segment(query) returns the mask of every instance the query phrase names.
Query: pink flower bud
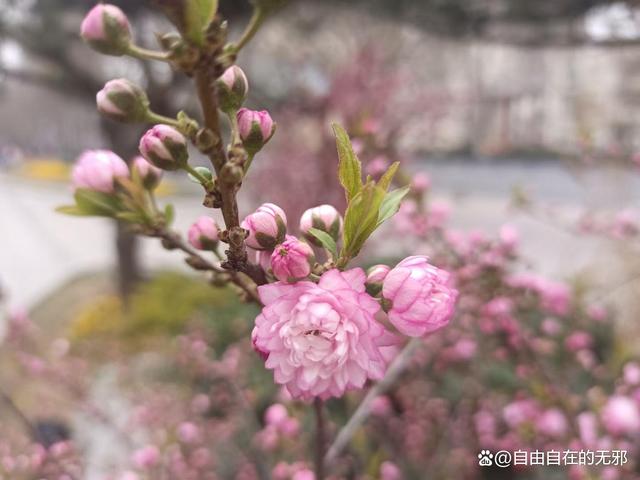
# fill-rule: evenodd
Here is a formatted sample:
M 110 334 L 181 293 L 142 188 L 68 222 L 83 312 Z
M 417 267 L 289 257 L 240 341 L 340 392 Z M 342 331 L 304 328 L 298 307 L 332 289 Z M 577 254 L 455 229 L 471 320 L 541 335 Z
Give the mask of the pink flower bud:
M 369 294 L 373 296 L 377 296 L 380 292 L 382 290 L 383 282 L 390 270 L 391 270 L 389 266 L 381 264 L 375 265 L 369 268 L 367 272 L 366 287 Z
M 109 4 L 98 4 L 88 12 L 81 25 L 81 36 L 92 48 L 104 54 L 119 56 L 124 55 L 128 51 L 131 40 L 131 29 L 130 24 L 126 16 L 122 10 L 116 6 Z
M 114 193 L 114 182 L 117 177 L 129 177 L 129 170 L 126 163 L 119 156 L 112 152 L 107 150 L 89 150 L 82 153 L 72 170 L 72 182 L 75 189 L 87 189 L 107 193 Z
M 304 468 L 306 469 L 301 469 L 294 473 L 291 478 L 293 480 L 315 480 L 315 474 L 311 470 Z
M 275 132 L 276 125 L 267 111 L 255 111 L 243 108 L 237 112 L 237 118 L 239 133 L 245 147 L 250 154 L 254 154 L 258 151 L 268 142 Z
M 367 277 L 366 284 L 382 284 L 384 280 L 391 269 L 388 265 L 379 264 L 369 268 L 367 272 Z
M 247 98 L 249 87 L 247 77 L 241 68 L 236 65 L 231 65 L 216 82 L 219 103 L 221 110 L 225 112 L 234 112 L 239 109 Z
M 163 171 L 149 163 L 143 156 L 136 156 L 132 163 L 132 170 L 140 179 L 144 187 L 148 190 L 154 190 L 159 184 L 163 175 Z
M 185 137 L 176 129 L 167 125 L 159 124 L 147 131 L 140 140 L 139 149 L 142 156 L 152 164 L 157 167 L 164 170 L 176 170 L 185 166 L 188 159 L 187 143 Z
M 149 106 L 149 101 L 145 91 L 135 84 L 125 79 L 121 78 L 112 80 L 106 83 L 102 90 L 97 93 L 96 100 L 98 111 L 105 116 L 114 120 L 127 123 L 142 122 L 147 119 Z
M 284 211 L 276 205 L 270 203 L 266 203 L 261 206 L 253 213 L 247 216 L 242 222 L 241 226 L 249 232 L 246 243 L 249 247 L 258 250 L 272 250 L 285 239 L 287 220 Z
M 435 331 L 447 325 L 453 314 L 455 303 L 458 293 L 451 285 L 451 275 L 447 272 L 429 264 L 426 256 L 411 256 L 402 261 L 388 273 L 383 283 L 383 298 L 392 303 L 388 311 L 389 320 L 400 332 L 408 336 L 418 337 Z
M 325 204 L 306 210 L 301 217 L 299 227 L 305 238 L 315 245 L 321 246 L 321 243 L 314 237 L 308 233 L 310 228 L 315 228 L 327 233 L 337 242 L 341 236 L 343 220 L 340 214 L 333 206 Z
M 313 251 L 310 246 L 303 242 L 292 236 L 287 236 L 285 241 L 276 247 L 271 256 L 271 266 L 273 273 L 278 280 L 287 283 L 293 283 L 306 277 L 310 274 L 314 259 Z
M 190 244 L 194 247 L 201 250 L 211 250 L 217 246 L 219 230 L 215 222 L 211 217 L 205 216 L 201 216 L 196 222 L 192 224 L 188 231 L 188 239 Z

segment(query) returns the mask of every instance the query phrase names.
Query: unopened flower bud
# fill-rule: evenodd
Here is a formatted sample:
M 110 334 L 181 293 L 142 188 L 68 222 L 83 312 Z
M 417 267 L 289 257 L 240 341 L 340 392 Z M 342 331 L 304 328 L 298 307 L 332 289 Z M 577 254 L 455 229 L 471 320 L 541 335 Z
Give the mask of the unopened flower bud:
M 81 25 L 81 36 L 92 48 L 104 54 L 118 56 L 124 55 L 128 51 L 132 36 L 130 24 L 126 16 L 122 10 L 115 5 L 107 4 L 98 4 L 88 12 Z
M 216 82 L 217 87 L 218 101 L 221 110 L 225 112 L 234 112 L 241 108 L 247 97 L 249 88 L 248 81 L 245 74 L 241 68 L 236 65 L 231 65 Z
M 268 142 L 275 132 L 275 124 L 267 111 L 255 111 L 243 108 L 237 112 L 237 117 L 239 133 L 244 146 L 250 154 L 255 154 Z
M 196 248 L 202 250 L 209 250 L 215 248 L 218 242 L 219 236 L 219 230 L 214 220 L 210 217 L 206 216 L 201 216 L 196 222 L 192 224 L 188 231 L 188 238 L 191 245 Z
M 97 93 L 96 98 L 97 107 L 100 113 L 107 117 L 117 121 L 129 123 L 142 122 L 147 119 L 149 106 L 149 101 L 145 91 L 141 88 L 128 80 L 122 78 L 109 81 L 105 84 L 104 88 Z
M 154 190 L 159 184 L 163 175 L 163 171 L 149 163 L 143 156 L 136 156 L 132 163 L 132 170 L 135 171 L 142 182 L 143 186 L 148 190 Z
M 119 177 L 129 177 L 129 170 L 126 163 L 119 156 L 112 152 L 107 150 L 89 150 L 82 153 L 72 170 L 72 184 L 76 189 L 81 188 L 107 193 L 114 193 L 115 179 Z
M 246 239 L 246 244 L 250 247 L 257 250 L 272 250 L 285 239 L 287 220 L 284 211 L 276 205 L 270 203 L 266 203 L 261 206 L 253 213 L 247 216 L 243 221 L 241 226 L 250 233 Z
M 287 283 L 292 283 L 305 278 L 311 273 L 311 269 L 314 262 L 314 256 L 312 248 L 307 244 L 299 240 L 293 236 L 287 236 L 285 241 L 276 247 L 271 256 L 271 266 L 273 273 L 278 280 Z
M 320 242 L 308 232 L 311 227 L 327 233 L 337 242 L 341 235 L 343 220 L 340 214 L 333 206 L 324 204 L 307 210 L 303 214 L 300 221 L 300 230 L 308 241 L 317 246 L 321 246 Z
M 389 266 L 381 264 L 373 266 L 369 268 L 367 272 L 366 285 L 368 293 L 375 296 L 382 290 L 383 283 L 386 277 L 390 270 Z
M 164 170 L 176 170 L 186 165 L 188 158 L 187 143 L 185 137 L 178 131 L 174 128 L 163 124 L 159 124 L 147 131 L 140 140 L 139 149 L 142 156 L 155 166 Z

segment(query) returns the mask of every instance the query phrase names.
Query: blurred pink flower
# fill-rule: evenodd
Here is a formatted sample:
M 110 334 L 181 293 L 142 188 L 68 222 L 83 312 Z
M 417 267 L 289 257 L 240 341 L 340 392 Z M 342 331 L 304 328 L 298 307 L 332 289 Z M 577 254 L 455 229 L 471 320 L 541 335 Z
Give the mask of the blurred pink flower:
M 87 150 L 81 154 L 73 168 L 72 173 L 72 183 L 75 189 L 81 188 L 86 189 L 93 190 L 104 193 L 112 193 L 114 190 L 114 182 L 117 177 L 129 177 L 129 170 L 126 163 L 119 156 L 112 152 L 107 150 Z
M 323 274 L 318 284 L 304 281 L 289 285 L 280 282 L 259 287 L 260 298 L 265 306 L 257 318 L 253 334 L 256 347 L 267 354 L 266 367 L 274 370 L 275 382 L 285 385 L 294 398 L 310 399 L 316 397 L 342 396 L 346 390 L 362 388 L 367 378 L 379 379 L 383 376 L 390 357 L 394 352 L 395 337 L 373 318 L 379 309 L 378 302 L 365 293 L 365 274 L 360 268 L 341 272 L 335 269 Z
M 402 478 L 402 474 L 400 470 L 396 464 L 390 461 L 386 461 L 381 464 L 380 471 L 380 480 L 399 480 Z
M 631 398 L 624 396 L 617 395 L 609 398 L 607 402 L 600 413 L 601 419 L 608 432 L 614 435 L 619 435 L 637 433 L 640 429 L 640 412 L 636 403 Z
M 132 458 L 133 463 L 137 468 L 142 469 L 147 469 L 152 467 L 156 465 L 160 459 L 160 453 L 157 447 L 153 445 L 149 445 L 137 450 L 133 453 Z
M 562 411 L 557 408 L 550 408 L 542 413 L 536 423 L 539 432 L 540 432 L 551 437 L 562 437 L 567 433 L 568 427 L 568 423 L 566 417 Z

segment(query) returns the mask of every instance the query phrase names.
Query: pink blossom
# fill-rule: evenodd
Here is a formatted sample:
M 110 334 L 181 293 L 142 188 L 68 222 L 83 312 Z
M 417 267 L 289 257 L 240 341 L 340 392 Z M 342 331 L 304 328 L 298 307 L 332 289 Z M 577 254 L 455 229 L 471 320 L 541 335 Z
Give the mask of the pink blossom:
M 420 193 L 424 192 L 430 188 L 431 184 L 431 179 L 428 174 L 422 172 L 414 175 L 411 184 L 411 188 L 415 191 Z
M 193 223 L 189 229 L 187 234 L 189 242 L 193 247 L 203 250 L 212 248 L 218 243 L 218 228 L 214 220 L 208 216 L 202 216 L 194 223 Z
M 160 453 L 157 447 L 153 445 L 148 445 L 136 451 L 133 454 L 132 459 L 135 466 L 140 469 L 147 469 L 152 467 L 156 465 L 160 459 Z
M 249 215 L 242 221 L 241 226 L 249 232 L 246 243 L 249 247 L 258 250 L 273 250 L 275 246 L 284 240 L 286 231 L 287 219 L 283 210 L 275 204 L 265 203 L 258 208 L 255 212 Z
M 261 314 L 257 317 L 253 335 L 256 347 L 268 355 L 265 366 L 273 370 L 276 383 L 285 385 L 294 398 L 310 399 L 314 397 L 327 398 L 333 396 L 340 397 L 348 390 L 362 388 L 367 379 L 379 379 L 383 376 L 390 358 L 395 352 L 395 337 L 373 318 L 379 310 L 379 304 L 365 292 L 365 273 L 360 269 L 354 269 L 343 272 L 333 269 L 323 274 L 318 284 L 306 280 L 291 285 L 280 282 L 259 287 L 259 294 L 264 306 Z
M 576 351 L 589 348 L 593 345 L 593 338 L 588 332 L 581 331 L 574 332 L 566 338 L 565 343 L 566 348 L 571 351 Z
M 429 264 L 426 256 L 412 256 L 405 259 L 389 272 L 384 281 L 383 288 L 383 297 L 393 303 L 388 311 L 389 319 L 394 326 L 402 333 L 409 336 L 421 336 L 435 331 L 447 325 L 453 313 L 455 303 L 458 293 L 451 285 L 451 278 L 450 274 Z
M 617 395 L 610 397 L 601 412 L 601 419 L 607 431 L 614 435 L 619 435 L 637 433 L 640 429 L 640 412 L 635 402 L 629 397 Z
M 533 400 L 525 399 L 523 400 L 516 400 L 506 405 L 503 410 L 503 416 L 506 423 L 511 427 L 516 427 L 525 422 L 532 420 L 538 413 L 538 404 Z
M 581 412 L 576 418 L 580 439 L 585 446 L 590 447 L 594 446 L 598 438 L 597 421 L 595 414 L 592 412 Z
M 377 416 L 384 417 L 390 414 L 392 410 L 392 406 L 391 402 L 387 396 L 377 396 L 371 403 L 371 410 L 372 414 Z
M 200 431 L 199 427 L 194 424 L 190 422 L 185 422 L 180 424 L 177 431 L 178 437 L 181 442 L 190 444 L 198 441 L 200 437 Z
M 89 150 L 82 153 L 73 168 L 72 173 L 72 182 L 75 189 L 82 188 L 106 193 L 113 193 L 114 189 L 114 182 L 117 177 L 129 177 L 129 170 L 126 163 L 117 155 L 111 151 L 103 150 Z
M 265 421 L 267 425 L 272 425 L 278 428 L 288 417 L 288 413 L 285 406 L 281 404 L 273 404 L 266 410 L 265 415 Z
M 543 412 L 536 424 L 537 427 L 540 432 L 551 437 L 561 437 L 565 435 L 568 429 L 568 423 L 566 417 L 562 412 L 562 411 L 556 408 L 552 408 Z
M 397 465 L 390 461 L 386 461 L 381 464 L 380 471 L 380 480 L 402 480 L 402 474 L 400 470 Z
M 388 160 L 384 156 L 380 155 L 368 162 L 366 166 L 366 173 L 373 177 L 377 177 L 381 175 L 385 172 L 389 164 Z
M 640 384 L 640 365 L 635 362 L 628 362 L 623 369 L 623 377 L 626 384 L 631 385 L 636 385 Z
M 506 251 L 510 252 L 516 249 L 519 243 L 519 233 L 517 229 L 511 225 L 506 224 L 501 227 L 499 232 L 499 236 L 500 244 Z
M 313 251 L 309 245 L 292 236 L 287 236 L 285 241 L 275 248 L 271 257 L 271 268 L 275 277 L 280 281 L 291 283 L 305 278 L 309 276 L 314 260 L 314 256 Z
M 301 469 L 294 473 L 292 477 L 290 478 L 293 480 L 315 480 L 315 476 L 314 472 L 308 469 Z

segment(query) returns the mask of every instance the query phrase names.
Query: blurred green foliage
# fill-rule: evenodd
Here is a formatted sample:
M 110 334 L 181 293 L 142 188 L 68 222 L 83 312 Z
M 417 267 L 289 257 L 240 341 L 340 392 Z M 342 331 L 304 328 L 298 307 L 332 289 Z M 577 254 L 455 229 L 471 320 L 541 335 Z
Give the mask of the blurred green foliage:
M 137 291 L 132 295 L 126 308 L 117 296 L 106 296 L 93 300 L 71 323 L 71 337 L 76 340 L 99 338 L 110 338 L 137 343 L 147 336 L 174 336 L 184 332 L 190 323 L 197 321 L 214 332 L 213 347 L 218 351 L 223 351 L 227 346 L 248 333 L 256 313 L 256 309 L 239 301 L 236 294 L 229 288 L 213 288 L 201 279 L 176 273 L 166 272 L 159 274 L 149 281 L 140 285 Z

